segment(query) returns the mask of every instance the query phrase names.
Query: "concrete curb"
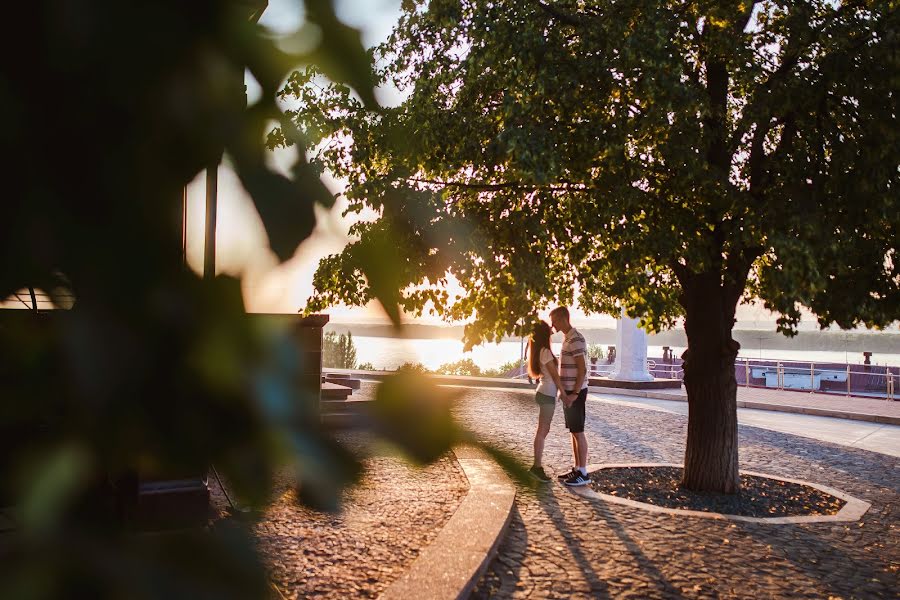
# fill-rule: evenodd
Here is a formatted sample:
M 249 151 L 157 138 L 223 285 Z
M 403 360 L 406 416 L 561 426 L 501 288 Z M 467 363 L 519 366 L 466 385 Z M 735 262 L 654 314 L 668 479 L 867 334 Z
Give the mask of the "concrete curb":
M 738 401 L 736 405 L 740 408 L 746 408 L 800 414 L 838 418 L 870 422 L 882 424 L 900 425 L 900 417 L 862 413 L 847 412 L 830 409 L 808 407 L 789 405 L 777 405 L 766 403 L 747 401 Z
M 900 417 L 873 414 L 842 411 L 832 409 L 818 408 L 785 404 L 775 404 L 760 402 L 737 400 L 737 408 L 743 408 L 837 418 L 870 422 L 882 424 L 900 425 Z M 630 390 L 626 389 L 591 386 L 588 391 L 598 394 L 626 396 L 687 402 L 687 393 L 667 393 L 648 390 Z
M 794 483 L 817 489 L 845 501 L 845 505 L 835 515 L 817 515 L 786 517 L 751 517 L 713 512 L 668 508 L 597 492 L 587 486 L 579 488 L 570 488 L 574 493 L 584 498 L 637 508 L 651 513 L 704 518 L 775 525 L 841 522 L 856 522 L 871 508 L 871 504 L 840 490 L 821 484 L 752 471 L 740 470 L 741 474 L 762 477 L 774 480 Z M 588 465 L 588 473 L 607 468 L 640 467 L 656 467 L 660 466 L 683 467 L 673 463 L 609 463 Z
M 653 390 L 642 390 L 596 386 L 591 385 L 589 388 L 590 393 L 626 396 L 687 402 L 687 395 L 685 391 L 681 390 L 677 392 L 664 392 Z
M 536 385 L 525 380 L 502 378 L 495 378 L 449 375 L 433 375 L 428 375 L 439 385 L 455 385 L 471 387 L 507 388 L 533 390 Z M 389 376 L 394 375 L 395 371 L 372 371 L 337 369 L 323 369 L 323 373 L 327 374 L 348 375 L 361 379 L 376 381 L 380 381 Z
M 432 544 L 425 548 L 404 575 L 388 587 L 381 597 L 386 600 L 429 599 L 459 599 L 468 597 L 494 556 L 511 518 L 517 489 L 503 470 L 482 451 L 469 447 L 454 448 L 457 460 L 470 484 L 469 492 Z

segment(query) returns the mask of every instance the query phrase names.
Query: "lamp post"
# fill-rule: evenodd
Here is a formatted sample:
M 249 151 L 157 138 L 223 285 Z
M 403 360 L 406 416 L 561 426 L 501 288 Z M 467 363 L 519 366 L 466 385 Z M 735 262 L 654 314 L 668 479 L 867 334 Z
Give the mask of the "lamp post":
M 205 223 L 204 253 L 203 274 L 204 279 L 211 279 L 215 277 L 216 271 L 216 240 L 218 189 L 218 168 L 221 162 L 221 152 L 216 159 L 206 170 L 206 200 Z M 248 16 L 248 20 L 252 22 L 258 22 L 268 5 L 268 0 L 243 0 Z M 246 92 L 244 92 L 243 101 L 246 107 Z

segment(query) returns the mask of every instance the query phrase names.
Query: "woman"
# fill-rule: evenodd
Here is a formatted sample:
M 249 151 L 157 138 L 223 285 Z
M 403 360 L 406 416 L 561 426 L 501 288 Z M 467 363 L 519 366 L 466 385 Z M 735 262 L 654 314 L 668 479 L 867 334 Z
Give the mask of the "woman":
M 557 360 L 550 347 L 551 328 L 545 321 L 539 321 L 534 327 L 533 332 L 529 340 L 528 351 L 529 356 L 528 365 L 529 374 L 534 378 L 539 379 L 535 398 L 539 408 L 538 425 L 534 440 L 534 463 L 530 470 L 531 475 L 540 481 L 547 482 L 551 481 L 542 467 L 542 461 L 545 439 L 549 431 L 555 407 L 557 393 L 562 387 L 557 367 Z

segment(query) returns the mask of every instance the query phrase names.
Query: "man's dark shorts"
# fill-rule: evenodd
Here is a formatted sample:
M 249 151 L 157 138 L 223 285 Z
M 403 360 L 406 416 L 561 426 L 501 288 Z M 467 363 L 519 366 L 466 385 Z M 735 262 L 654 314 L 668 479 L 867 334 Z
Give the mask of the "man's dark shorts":
M 585 419 L 585 408 L 588 389 L 584 388 L 578 394 L 577 398 L 570 407 L 566 408 L 564 404 L 564 410 L 565 424 L 571 433 L 581 433 L 584 431 Z M 566 392 L 571 395 L 575 391 Z

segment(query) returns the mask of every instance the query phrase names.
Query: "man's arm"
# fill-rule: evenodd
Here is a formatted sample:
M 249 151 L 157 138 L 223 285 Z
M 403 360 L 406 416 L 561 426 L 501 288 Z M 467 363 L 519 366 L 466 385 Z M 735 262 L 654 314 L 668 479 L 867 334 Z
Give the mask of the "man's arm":
M 576 395 L 580 392 L 585 381 L 587 372 L 585 356 L 583 353 L 579 355 L 575 356 L 575 361 L 577 372 L 576 382 L 574 388 Z
M 574 357 L 575 361 L 577 374 L 576 379 L 576 384 L 574 387 L 574 393 L 567 396 L 567 402 L 566 406 L 570 406 L 577 398 L 586 376 L 586 363 L 584 354 L 579 354 Z

